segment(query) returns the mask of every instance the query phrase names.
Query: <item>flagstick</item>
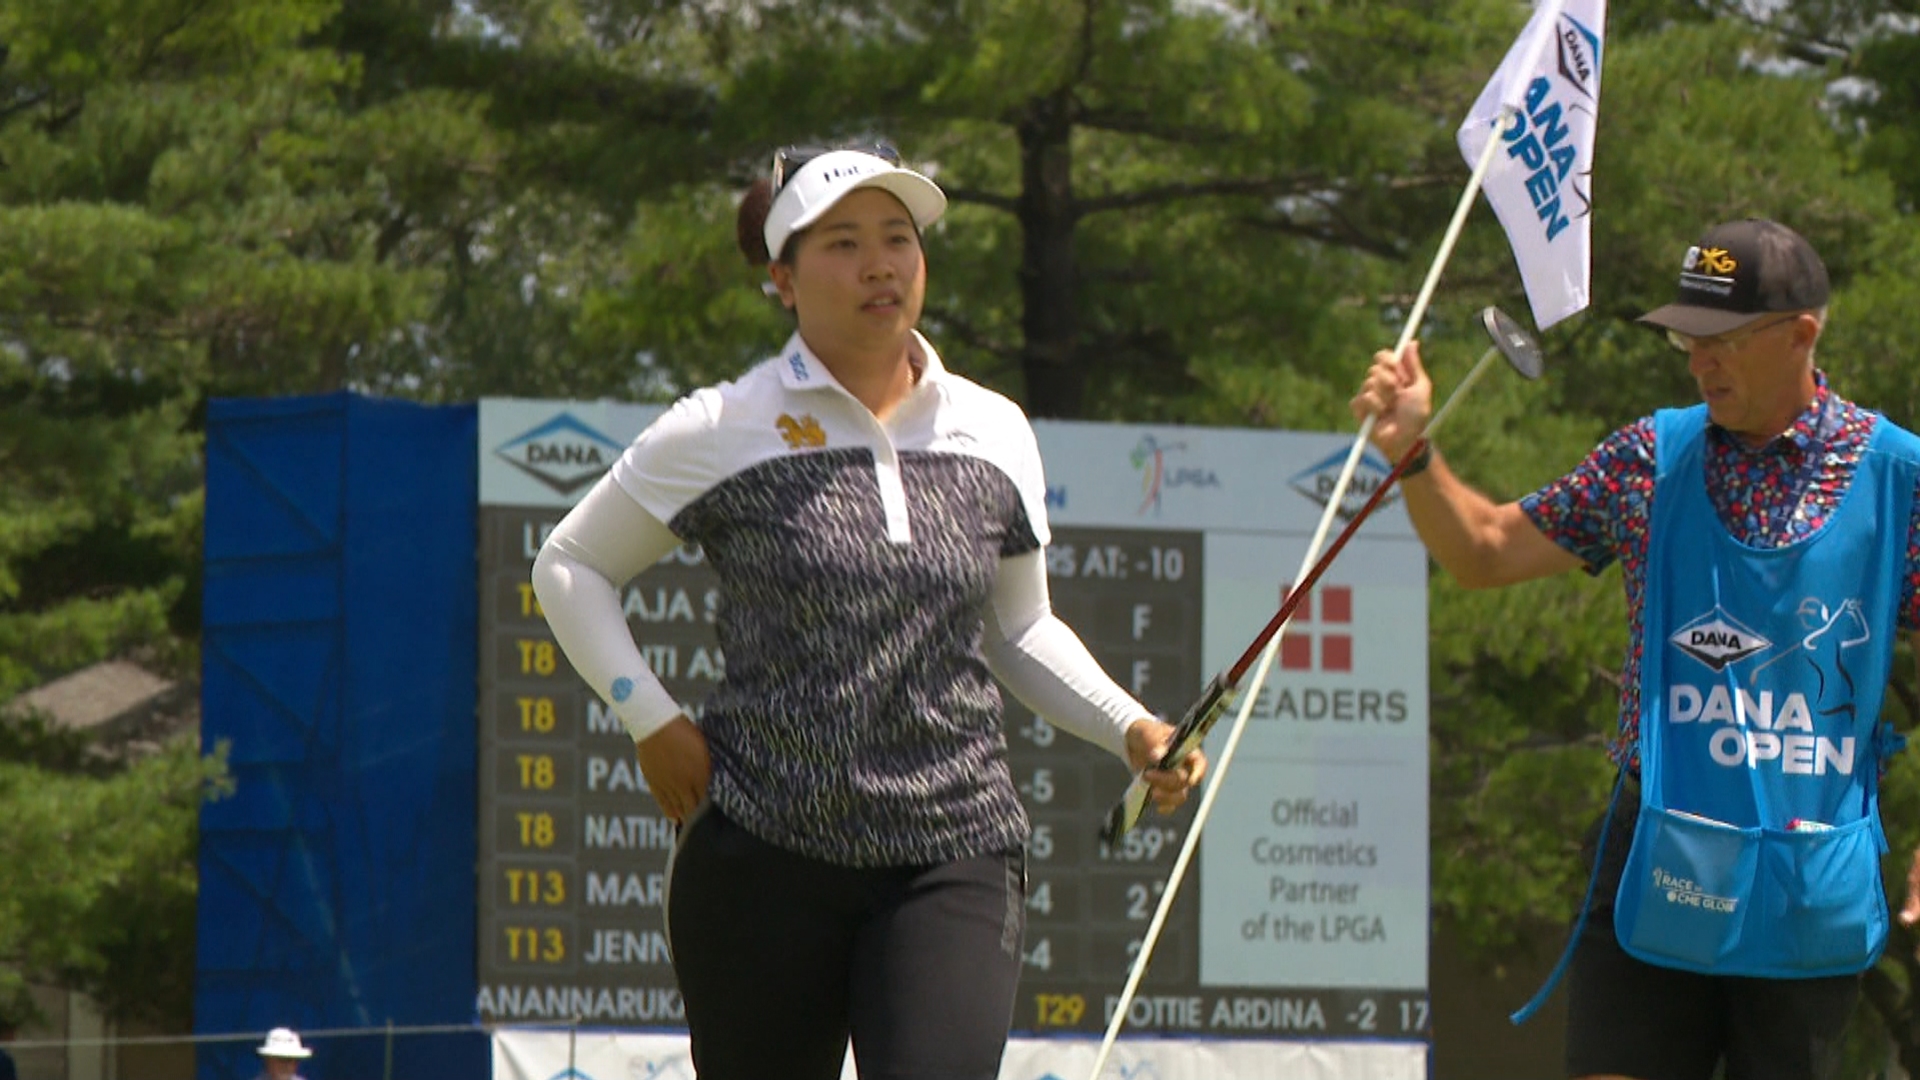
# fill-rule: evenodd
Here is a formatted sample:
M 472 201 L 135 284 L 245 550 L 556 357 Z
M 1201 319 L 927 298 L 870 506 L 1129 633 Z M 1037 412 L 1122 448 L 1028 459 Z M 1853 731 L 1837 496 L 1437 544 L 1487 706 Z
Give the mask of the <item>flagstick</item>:
M 1209 779 L 1105 1033 L 1088 1079 L 1098 1080 L 1125 1019 L 1217 795 L 1222 786 L 1255 701 L 1292 618 L 1270 638 L 1258 662 L 1217 761 L 1212 763 Z M 1398 357 L 1412 340 L 1501 142 L 1498 134 L 1515 109 L 1504 107 L 1473 171 L 1393 352 Z M 1376 418 L 1369 414 L 1361 426 L 1293 581 L 1302 581 L 1316 561 L 1370 436 Z

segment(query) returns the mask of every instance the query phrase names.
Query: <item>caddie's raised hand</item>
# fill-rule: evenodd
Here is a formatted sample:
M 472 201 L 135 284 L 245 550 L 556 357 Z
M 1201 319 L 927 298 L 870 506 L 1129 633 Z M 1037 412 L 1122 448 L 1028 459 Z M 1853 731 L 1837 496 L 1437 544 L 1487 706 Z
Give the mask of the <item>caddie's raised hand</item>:
M 711 773 L 711 759 L 704 733 L 682 714 L 639 742 L 636 747 L 638 762 L 649 789 L 665 816 L 681 824 L 705 798 Z
M 1172 768 L 1163 770 L 1157 767 L 1171 746 L 1175 727 L 1151 717 L 1132 722 L 1126 733 L 1127 756 L 1132 767 L 1148 785 L 1150 799 L 1161 813 L 1170 814 L 1186 801 L 1190 792 L 1206 775 L 1208 763 L 1203 751 L 1197 747 Z
M 1349 402 L 1354 419 L 1363 421 L 1370 415 L 1376 418 L 1371 439 L 1390 459 L 1398 460 L 1421 434 L 1432 412 L 1432 383 L 1420 361 L 1418 341 L 1412 341 L 1397 358 L 1390 349 L 1377 352 L 1359 391 Z

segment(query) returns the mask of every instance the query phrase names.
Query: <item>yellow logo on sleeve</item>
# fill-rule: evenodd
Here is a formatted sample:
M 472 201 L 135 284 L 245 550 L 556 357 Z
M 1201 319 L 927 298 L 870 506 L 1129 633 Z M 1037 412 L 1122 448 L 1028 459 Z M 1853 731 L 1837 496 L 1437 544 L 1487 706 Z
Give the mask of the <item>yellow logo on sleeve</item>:
M 788 446 L 793 449 L 814 448 L 824 447 L 827 441 L 826 436 L 817 419 L 809 414 L 796 419 L 791 414 L 782 414 L 775 423 Z

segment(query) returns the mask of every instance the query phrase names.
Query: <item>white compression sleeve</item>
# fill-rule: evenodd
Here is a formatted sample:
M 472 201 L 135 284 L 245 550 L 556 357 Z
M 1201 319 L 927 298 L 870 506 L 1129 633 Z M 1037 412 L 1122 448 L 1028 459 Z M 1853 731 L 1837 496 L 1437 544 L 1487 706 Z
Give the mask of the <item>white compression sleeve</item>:
M 1046 720 L 1127 760 L 1124 734 L 1133 721 L 1153 715 L 1106 674 L 1075 633 L 1051 611 L 1043 549 L 1000 561 L 982 647 L 990 669 L 1022 703 Z
M 627 623 L 620 597 L 620 587 L 678 547 L 681 542 L 667 526 L 641 507 L 610 478 L 603 478 L 561 521 L 542 546 L 533 566 L 532 585 L 555 639 L 580 677 L 609 705 L 636 743 L 684 712 L 644 661 Z

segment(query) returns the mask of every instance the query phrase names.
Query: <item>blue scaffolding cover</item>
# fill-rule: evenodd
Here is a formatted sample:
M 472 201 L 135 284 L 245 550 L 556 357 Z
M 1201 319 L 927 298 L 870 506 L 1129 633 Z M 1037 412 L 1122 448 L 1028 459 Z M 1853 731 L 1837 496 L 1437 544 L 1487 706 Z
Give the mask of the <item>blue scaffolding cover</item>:
M 343 394 L 288 399 L 215 401 L 210 405 L 207 439 L 202 739 L 206 750 L 226 745 L 237 790 L 231 797 L 206 805 L 201 814 L 195 1029 L 203 1037 L 264 1032 L 278 1025 L 299 1029 L 316 1052 L 302 1070 L 309 1079 L 485 1076 L 488 1042 L 478 1031 L 403 1036 L 326 1034 L 347 1029 L 471 1024 L 476 990 L 477 621 L 476 410 L 471 405 L 434 407 Z M 259 1072 L 255 1038 L 201 1043 L 196 1062 L 199 1080 L 248 1080 Z

